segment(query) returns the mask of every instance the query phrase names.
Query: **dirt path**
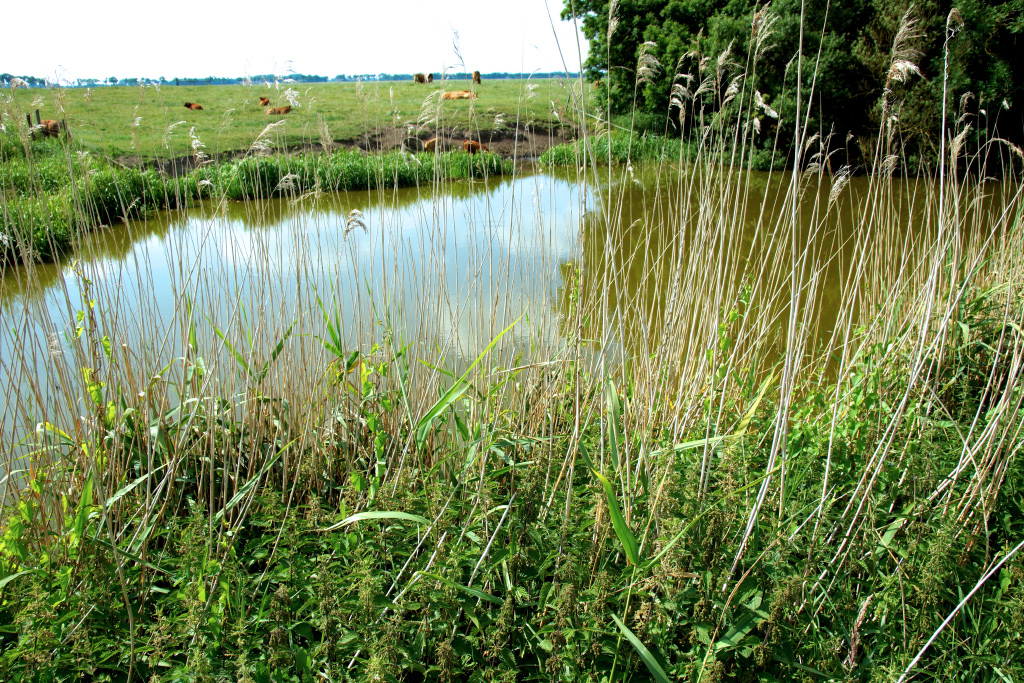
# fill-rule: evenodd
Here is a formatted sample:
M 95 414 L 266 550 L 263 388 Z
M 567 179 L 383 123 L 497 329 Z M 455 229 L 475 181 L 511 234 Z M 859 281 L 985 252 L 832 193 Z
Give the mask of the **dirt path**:
M 550 129 L 519 124 L 501 130 L 473 132 L 455 128 L 441 132 L 427 131 L 416 134 L 403 127 L 386 127 L 363 135 L 356 139 L 334 141 L 333 150 L 358 149 L 368 153 L 378 153 L 401 149 L 403 141 L 413 136 L 423 142 L 435 137 L 441 138 L 443 149 L 461 149 L 463 141 L 472 139 L 482 142 L 492 152 L 504 158 L 523 160 L 534 160 L 551 147 L 575 139 L 571 128 L 558 128 Z M 174 178 L 191 172 L 197 163 L 191 155 L 171 159 L 143 160 L 136 157 L 124 157 L 114 160 L 119 165 L 140 168 L 152 168 Z M 288 154 L 314 153 L 322 151 L 323 147 L 318 142 L 289 147 Z M 215 162 L 235 160 L 246 155 L 245 150 L 240 150 L 212 155 Z
M 441 138 L 449 149 L 461 149 L 462 142 L 466 140 L 476 140 L 485 144 L 491 151 L 505 158 L 526 159 L 534 159 L 542 154 L 549 148 L 572 140 L 574 136 L 573 131 L 568 128 L 548 129 L 521 124 L 491 131 L 469 131 L 457 128 L 412 134 L 405 128 L 387 128 L 363 136 L 359 139 L 340 143 L 340 146 L 355 146 L 366 151 L 376 152 L 400 149 L 403 141 L 411 136 L 423 141 L 436 137 Z

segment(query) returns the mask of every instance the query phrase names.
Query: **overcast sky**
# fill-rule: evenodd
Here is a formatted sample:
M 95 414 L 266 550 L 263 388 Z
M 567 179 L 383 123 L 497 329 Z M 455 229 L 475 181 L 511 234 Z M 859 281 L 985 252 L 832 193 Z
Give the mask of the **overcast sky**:
M 0 52 L 0 72 L 61 79 L 123 77 L 159 78 L 301 73 L 332 77 L 338 74 L 438 72 L 442 70 L 494 72 L 577 70 L 588 44 L 571 23 L 559 20 L 563 0 L 525 0 L 499 3 L 480 0 L 413 1 L 409 0 L 249 0 L 245 2 L 214 0 L 156 3 L 134 0 L 51 0 L 45 4 L 15 0 L 5 4 L 3 46 Z M 456 32 L 460 58 L 455 53 Z

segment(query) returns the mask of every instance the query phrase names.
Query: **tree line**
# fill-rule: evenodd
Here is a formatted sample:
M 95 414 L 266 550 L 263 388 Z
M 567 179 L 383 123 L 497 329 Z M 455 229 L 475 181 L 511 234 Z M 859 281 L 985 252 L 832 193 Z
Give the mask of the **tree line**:
M 690 111 L 693 124 L 718 112 L 746 111 L 759 130 L 756 144 L 761 151 L 792 148 L 799 77 L 802 118 L 811 104 L 807 131 L 830 137 L 833 149 L 845 149 L 851 163 L 870 164 L 882 121 L 898 122 L 898 144 L 909 165 L 927 165 L 937 160 L 945 91 L 947 132 L 957 135 L 970 126 L 965 143 L 982 152 L 997 137 L 1021 146 L 1024 111 L 1024 0 L 832 0 L 778 0 L 768 3 L 750 0 L 565 0 L 562 19 L 577 19 L 591 46 L 583 69 L 590 80 L 603 82 L 597 100 L 612 116 L 629 114 L 639 128 L 680 134 Z

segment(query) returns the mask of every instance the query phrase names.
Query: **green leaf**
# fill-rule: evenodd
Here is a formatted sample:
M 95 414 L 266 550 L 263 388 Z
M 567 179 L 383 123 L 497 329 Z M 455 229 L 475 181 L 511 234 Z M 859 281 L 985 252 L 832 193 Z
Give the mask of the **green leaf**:
M 89 513 L 92 506 L 93 492 L 93 477 L 91 472 L 85 483 L 76 511 L 72 532 L 72 537 L 77 541 L 83 538 Z
M 170 576 L 171 572 L 161 567 L 146 561 L 134 554 L 128 552 L 120 548 L 113 545 L 109 542 L 98 538 L 87 538 L 90 542 L 101 546 L 114 553 L 128 558 L 150 569 Z
M 216 327 L 211 319 L 207 318 L 216 335 L 220 338 L 239 364 L 251 378 L 253 374 L 247 359 L 235 349 L 235 348 L 220 329 Z
M 622 406 L 613 381 L 608 378 L 605 388 L 605 394 L 607 411 L 608 431 L 607 435 L 609 446 L 609 452 L 613 469 L 618 472 L 619 462 L 618 454 L 621 443 L 621 426 Z
M 276 345 L 272 352 L 269 360 L 265 363 L 256 377 L 256 382 L 262 382 L 270 368 L 283 350 L 286 343 L 289 338 L 294 327 L 298 321 L 296 320 L 290 325 Z
M 670 679 L 652 654 L 626 625 L 613 612 L 611 616 L 614 621 L 628 641 L 630 642 L 653 676 L 660 683 L 670 683 Z
M 640 565 L 639 548 L 637 540 L 625 521 L 618 504 L 610 481 L 594 469 L 592 471 L 602 483 L 605 491 L 613 528 L 625 551 L 629 564 Z
M 370 511 L 355 514 L 329 527 L 319 530 L 325 532 L 331 531 L 355 522 L 370 519 L 396 519 L 416 522 L 417 524 L 429 525 L 430 521 L 423 517 L 411 513 L 386 511 Z
M 256 476 L 251 478 L 246 484 L 241 487 L 224 508 L 219 511 L 214 517 L 213 524 L 219 524 L 224 517 L 224 515 L 237 505 L 262 478 L 263 476 L 277 461 L 283 454 L 287 448 L 298 440 L 298 437 L 282 447 L 261 469 Z
M 145 481 L 154 474 L 165 468 L 166 464 L 157 467 L 148 473 L 138 478 L 131 483 L 123 487 L 107 500 L 106 507 L 109 507 L 115 503 Z
M 26 569 L 7 576 L 1 579 L 0 580 L 0 589 L 4 588 L 7 584 L 25 574 L 34 573 L 39 570 L 33 569 Z
M 742 641 L 753 628 L 764 619 L 755 614 L 748 613 L 731 626 L 728 632 L 716 641 L 715 646 L 715 651 L 721 651 L 734 648 Z
M 475 597 L 492 603 L 498 605 L 504 605 L 503 601 L 495 596 L 470 587 L 455 583 L 439 575 L 431 574 L 423 572 L 419 572 L 420 575 L 437 580 L 444 584 L 467 593 Z
M 465 382 L 473 370 L 507 332 L 511 330 L 523 317 L 520 316 L 494 338 L 474 361 L 458 380 L 453 384 L 416 424 L 416 445 L 421 448 L 425 442 L 432 426 L 437 417 L 467 391 L 469 387 Z

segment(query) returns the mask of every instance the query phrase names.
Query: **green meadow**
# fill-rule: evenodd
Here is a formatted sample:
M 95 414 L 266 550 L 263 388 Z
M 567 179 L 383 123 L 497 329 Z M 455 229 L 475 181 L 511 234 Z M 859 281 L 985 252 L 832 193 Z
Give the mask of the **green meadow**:
M 469 81 L 437 81 L 433 83 L 393 82 L 292 84 L 286 83 L 216 86 L 143 85 L 130 87 L 110 86 L 54 90 L 12 90 L 5 110 L 12 125 L 23 125 L 25 116 L 13 114 L 39 109 L 41 119 L 65 119 L 76 141 L 85 148 L 118 160 L 149 160 L 188 156 L 198 149 L 208 154 L 246 151 L 270 122 L 286 121 L 275 133 L 275 143 L 285 148 L 319 143 L 323 140 L 353 142 L 390 128 L 412 128 L 432 133 L 457 128 L 466 132 L 498 130 L 516 122 L 550 128 L 567 121 L 577 104 L 581 85 L 575 83 L 575 100 L 568 82 L 558 79 L 485 81 L 476 87 Z M 479 96 L 474 100 L 438 100 L 439 91 L 474 90 Z M 272 108 L 294 104 L 292 112 L 282 117 L 268 117 L 258 98 L 267 97 Z M 202 104 L 203 111 L 191 111 L 182 106 L 185 101 Z

